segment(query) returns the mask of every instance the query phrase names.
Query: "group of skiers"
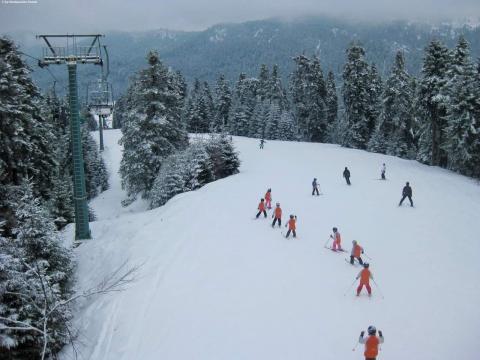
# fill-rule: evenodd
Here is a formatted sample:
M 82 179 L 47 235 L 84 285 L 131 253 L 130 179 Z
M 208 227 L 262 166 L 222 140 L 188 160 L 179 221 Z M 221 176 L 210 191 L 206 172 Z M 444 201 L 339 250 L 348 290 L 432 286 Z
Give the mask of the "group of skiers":
M 262 197 L 258 206 L 258 212 L 256 216 L 257 220 L 263 212 L 265 218 L 267 218 L 267 208 L 268 210 L 272 209 L 271 203 L 272 197 L 271 190 L 269 187 L 263 199 Z M 296 238 L 296 226 L 297 216 L 292 214 L 291 214 L 287 223 L 284 227 L 289 227 L 285 237 L 289 238 L 290 234 L 293 234 L 293 238 Z M 282 210 L 278 201 L 272 215 L 273 221 L 271 225 L 273 229 L 277 223 L 279 228 L 281 227 L 282 215 Z

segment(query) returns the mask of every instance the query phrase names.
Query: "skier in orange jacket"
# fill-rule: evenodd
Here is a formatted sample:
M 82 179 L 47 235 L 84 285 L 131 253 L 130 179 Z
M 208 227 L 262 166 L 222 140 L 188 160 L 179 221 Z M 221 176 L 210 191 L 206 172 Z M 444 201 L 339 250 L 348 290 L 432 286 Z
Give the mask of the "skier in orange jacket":
M 363 265 L 363 261 L 361 258 L 361 253 L 362 255 L 364 251 L 362 247 L 359 245 L 358 244 L 356 240 L 353 240 L 352 243 L 352 248 L 350 258 L 350 262 L 353 266 L 354 262 L 354 259 L 357 259 L 359 263 L 359 264 Z
M 288 230 L 286 236 L 287 239 L 292 231 L 293 234 L 293 237 L 296 238 L 296 222 L 297 216 L 293 215 L 290 215 L 290 218 L 287 225 L 285 225 L 286 228 L 288 224 Z
M 265 203 L 263 198 L 262 198 L 258 206 L 258 208 L 259 212 L 257 213 L 256 218 L 258 218 L 262 212 L 263 212 L 265 219 L 267 216 L 267 214 L 265 208 Z
M 378 330 L 379 336 L 376 336 L 377 329 L 373 326 L 369 326 L 367 331 L 369 336 L 366 339 L 364 336 L 364 331 L 361 332 L 359 339 L 359 343 L 365 344 L 365 350 L 364 352 L 365 360 L 376 360 L 378 353 L 378 349 L 379 345 L 383 343 L 384 339 L 382 331 Z
M 332 250 L 335 251 L 340 250 L 338 251 L 343 251 L 341 247 L 341 236 L 336 227 L 335 227 L 331 230 L 333 230 L 333 234 L 329 237 L 333 239 L 333 241 Z
M 371 295 L 371 291 L 370 282 L 369 284 L 370 279 L 373 279 L 373 275 L 369 269 L 369 263 L 365 263 L 363 264 L 364 268 L 359 273 L 356 278 L 361 280 L 357 289 L 357 296 L 359 296 L 363 286 L 365 286 L 370 297 Z
M 281 222 L 282 210 L 280 207 L 280 203 L 276 203 L 276 208 L 274 209 L 274 213 L 272 216 L 274 219 L 272 223 L 272 228 L 274 227 L 277 221 L 278 221 L 278 227 L 281 227 Z
M 271 209 L 271 202 L 272 198 L 271 193 L 271 189 L 269 188 L 266 193 L 265 196 L 265 204 L 268 209 Z

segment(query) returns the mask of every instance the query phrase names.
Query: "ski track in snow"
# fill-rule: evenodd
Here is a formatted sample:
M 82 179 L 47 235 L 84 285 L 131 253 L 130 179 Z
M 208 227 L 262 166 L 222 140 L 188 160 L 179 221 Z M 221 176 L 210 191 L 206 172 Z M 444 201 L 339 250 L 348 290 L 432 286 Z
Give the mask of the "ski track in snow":
M 178 195 L 161 208 L 148 211 L 146 201 L 139 200 L 125 209 L 119 203 L 124 197 L 118 174 L 121 150 L 117 143 L 121 135 L 117 130 L 104 131 L 106 149 L 103 155 L 110 173 L 110 188 L 90 203 L 99 219 L 91 224 L 93 238 L 76 249 L 78 257 L 78 290 L 90 288 L 128 259 L 130 265 L 143 264 L 135 282 L 124 291 L 88 299 L 77 304 L 75 324 L 80 330 L 80 358 L 95 360 L 169 359 L 173 360 L 252 359 L 363 359 L 362 345 L 352 352 L 360 332 L 372 324 L 384 331 L 385 339 L 378 359 L 400 360 L 409 359 L 476 359 L 480 350 L 480 289 L 478 285 L 480 244 L 479 240 L 480 186 L 475 181 L 448 171 L 388 156 L 343 148 L 335 145 L 269 141 L 263 150 L 258 150 L 258 139 L 234 138 L 242 163 L 240 174 L 211 183 L 196 191 Z M 357 283 L 349 288 L 360 268 L 350 266 L 342 259 L 350 253 L 335 254 L 323 248 L 333 226 L 337 226 L 342 236 L 342 246 L 350 252 L 351 240 L 357 240 L 373 260 L 366 259 L 386 299 L 381 297 L 374 283 L 372 298 L 354 296 Z M 270 228 L 272 210 L 266 219 L 253 220 L 259 200 L 271 186 L 273 203 L 282 202 L 283 214 L 282 230 Z M 281 239 L 286 219 L 290 213 L 298 215 L 297 232 L 300 239 Z M 405 181 L 412 184 L 415 208 L 397 206 Z M 312 197 L 310 183 L 317 176 L 323 196 Z M 352 186 L 346 185 L 341 173 L 346 165 L 350 168 Z M 387 181 L 377 181 L 383 161 L 387 164 Z M 66 347 L 61 358 L 72 359 L 71 350 Z M 71 225 L 65 232 L 66 239 L 74 237 Z

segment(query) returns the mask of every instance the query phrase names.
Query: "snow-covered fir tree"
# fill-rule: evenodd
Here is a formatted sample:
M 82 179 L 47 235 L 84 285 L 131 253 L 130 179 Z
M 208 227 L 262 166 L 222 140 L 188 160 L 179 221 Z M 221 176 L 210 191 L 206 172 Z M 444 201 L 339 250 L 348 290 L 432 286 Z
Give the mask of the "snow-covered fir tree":
M 281 113 L 280 119 L 278 127 L 278 134 L 276 139 L 280 140 L 284 140 L 293 141 L 297 139 L 297 133 L 293 116 L 290 111 L 283 110 Z
M 259 97 L 261 102 L 262 101 L 266 101 L 265 100 L 270 98 L 271 96 L 271 83 L 269 70 L 266 64 L 262 64 L 260 68 L 260 70 L 258 78 L 258 84 L 256 93 Z
M 62 246 L 54 225 L 45 209 L 41 205 L 39 199 L 34 196 L 32 183 L 24 181 L 20 186 L 10 187 L 10 198 L 14 205 L 15 227 L 13 231 L 14 238 L 9 240 L 0 239 L 0 255 L 1 271 L 0 282 L 1 316 L 8 319 L 2 321 L 5 325 L 14 327 L 20 323 L 28 324 L 37 329 L 47 330 L 47 358 L 52 358 L 69 341 L 68 323 L 71 317 L 70 308 L 60 303 L 69 297 L 73 267 L 72 254 Z M 16 331 L 6 330 L 2 335 L 1 344 L 8 349 L 8 354 L 14 358 L 40 358 L 44 345 L 44 335 L 36 331 Z
M 90 133 L 86 124 L 84 124 L 81 129 L 82 133 L 82 141 L 84 164 L 84 168 L 87 196 L 89 200 L 95 197 L 100 193 L 108 189 L 108 175 L 105 164 L 98 149 L 98 146 Z
M 378 122 L 369 144 L 369 150 L 396 156 L 410 158 L 414 158 L 416 150 L 414 144 L 413 132 L 414 112 L 413 104 L 414 98 L 414 92 L 412 86 L 412 78 L 406 71 L 403 53 L 399 51 L 396 55 L 394 63 L 390 75 L 385 83 L 382 95 L 382 107 Z
M 218 78 L 215 89 L 214 104 L 213 132 L 221 132 L 226 130 L 229 124 L 229 115 L 232 102 L 232 96 L 229 84 L 222 73 Z
M 282 111 L 290 108 L 286 91 L 282 83 L 281 77 L 279 73 L 279 67 L 275 64 L 272 68 L 270 79 L 269 92 L 270 90 L 269 98 L 271 102 L 275 102 L 280 108 Z
M 310 59 L 303 55 L 293 58 L 296 64 L 296 68 L 291 77 L 292 106 L 300 134 L 302 139 L 308 141 L 318 141 L 316 142 L 326 141 L 327 137 L 327 110 L 325 102 L 326 98 L 326 87 L 319 59 L 315 57 Z
M 258 99 L 255 106 L 249 126 L 249 131 L 248 136 L 258 138 L 272 138 L 269 132 L 268 125 L 270 109 L 270 101 L 268 100 L 261 101 Z
M 449 100 L 446 117 L 447 125 L 445 130 L 446 134 L 443 144 L 443 148 L 448 154 L 448 167 L 456 171 L 461 172 L 470 176 L 480 176 L 480 112 L 479 114 L 480 95 L 478 79 L 475 73 L 475 69 L 470 57 L 470 51 L 468 43 L 463 36 L 459 38 L 458 43 L 452 54 L 451 65 L 448 74 L 448 86 Z
M 281 138 L 282 134 L 281 135 L 280 123 L 281 119 L 282 111 L 280 107 L 277 102 L 271 102 L 266 104 L 265 109 L 267 110 L 266 114 L 266 129 L 265 134 L 262 138 L 272 139 L 273 140 Z
M 257 96 L 256 94 L 258 86 L 258 80 L 253 78 L 247 78 L 245 74 L 240 74 L 240 75 L 235 88 L 230 118 L 230 132 L 235 135 L 244 136 L 248 136 L 250 129 L 250 124 L 256 103 L 257 103 Z
M 332 136 L 335 130 L 337 124 L 338 106 L 338 98 L 336 88 L 335 78 L 333 72 L 329 71 L 327 76 L 326 85 L 326 93 L 325 102 L 327 114 L 327 127 L 328 141 L 334 141 L 334 136 Z
M 445 139 L 446 119 L 446 114 L 448 103 L 448 93 L 447 89 L 448 79 L 447 74 L 450 64 L 450 55 L 448 49 L 442 43 L 437 40 L 433 40 L 425 49 L 425 56 L 422 71 L 422 75 L 418 87 L 418 104 L 420 108 L 421 116 L 419 147 L 417 157 L 419 161 L 433 165 L 447 166 L 447 154 L 442 148 Z
M 130 99 L 127 109 L 127 114 L 122 129 L 123 136 L 120 141 L 124 148 L 120 169 L 122 180 L 122 185 L 126 190 L 130 201 L 138 195 L 147 196 L 160 169 L 163 159 L 174 152 L 185 148 L 188 143 L 188 137 L 185 129 L 182 125 L 181 118 L 183 103 L 182 89 L 178 87 L 177 77 L 163 65 L 156 52 L 152 51 L 147 54 L 148 67 L 137 74 L 128 90 Z
M 365 149 L 370 138 L 371 133 L 371 124 L 370 120 L 371 102 L 369 91 L 371 76 L 370 70 L 368 64 L 365 59 L 365 52 L 362 46 L 356 43 L 352 43 L 347 50 L 347 61 L 344 67 L 343 76 L 343 86 L 342 90 L 345 112 L 346 132 L 343 137 L 343 141 L 342 145 L 355 148 Z

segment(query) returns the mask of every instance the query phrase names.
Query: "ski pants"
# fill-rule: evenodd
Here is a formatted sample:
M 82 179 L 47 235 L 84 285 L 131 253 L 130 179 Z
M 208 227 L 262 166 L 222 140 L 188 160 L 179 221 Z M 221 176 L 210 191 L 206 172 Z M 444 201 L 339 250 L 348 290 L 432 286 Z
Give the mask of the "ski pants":
M 376 358 L 365 358 L 365 360 L 376 360 Z
M 363 287 L 364 286 L 365 286 L 369 295 L 371 294 L 371 288 L 369 284 L 370 283 L 360 283 L 357 289 L 357 295 L 359 295 Z
M 278 220 L 278 224 L 279 228 L 281 225 L 281 218 L 277 218 L 275 217 L 272 223 L 272 226 L 273 228 Z
M 386 179 L 385 174 L 385 172 L 382 172 L 381 175 L 381 179 L 384 180 Z
M 265 202 L 266 207 L 269 209 L 271 209 L 271 199 L 266 199 Z
M 318 187 L 314 187 L 312 191 L 312 196 L 315 195 L 316 192 L 316 195 L 319 195 L 319 192 Z
M 293 234 L 294 239 L 296 236 L 296 231 L 294 229 L 289 229 L 287 232 L 286 237 L 287 239 L 292 231 Z
M 403 195 L 403 196 L 399 204 L 399 206 L 401 206 L 404 200 L 408 197 L 408 198 L 410 202 L 411 206 L 413 206 L 413 202 L 411 196 L 407 195 Z
M 350 262 L 353 266 L 354 262 L 355 257 L 352 254 L 350 257 Z M 361 257 L 356 258 L 358 261 L 360 265 L 363 265 L 363 259 L 362 261 Z
M 349 186 L 350 184 L 351 186 L 350 179 L 349 177 L 345 177 L 346 181 L 346 182 Z
M 333 243 L 332 249 L 336 251 L 337 250 L 341 250 L 341 248 L 340 241 L 335 239 Z
M 265 218 L 267 217 L 267 213 L 266 210 L 261 211 L 261 210 L 257 213 L 256 218 L 257 218 L 259 217 L 262 212 L 263 212 Z

